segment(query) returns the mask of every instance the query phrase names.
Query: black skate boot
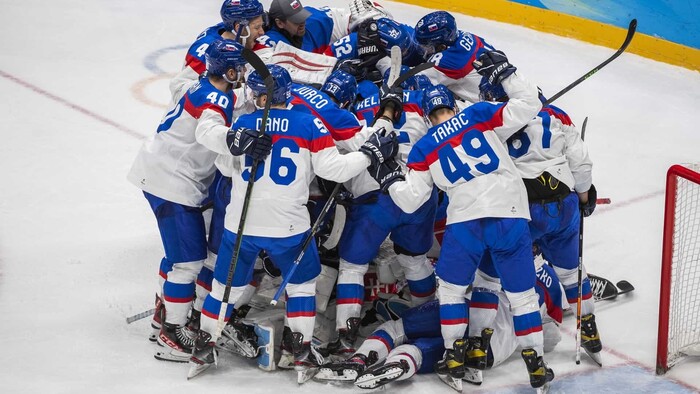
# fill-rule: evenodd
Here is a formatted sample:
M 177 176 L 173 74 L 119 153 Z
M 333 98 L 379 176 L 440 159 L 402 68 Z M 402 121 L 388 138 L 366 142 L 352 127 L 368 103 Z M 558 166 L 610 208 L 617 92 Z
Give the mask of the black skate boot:
M 199 331 L 198 335 L 195 341 L 194 350 L 189 360 L 190 369 L 189 370 L 187 380 L 191 379 L 197 376 L 213 365 L 216 365 L 218 360 L 218 354 L 214 343 L 210 334 L 204 331 Z
M 336 341 L 328 345 L 327 349 L 330 354 L 336 356 L 343 358 L 355 353 L 355 343 L 360 325 L 361 320 L 356 317 L 351 317 L 346 322 L 347 329 L 340 329 L 338 333 L 338 337 Z
M 217 342 L 217 346 L 221 349 L 237 354 L 247 358 L 254 358 L 258 356 L 257 336 L 254 331 L 254 327 L 243 323 L 239 318 L 232 318 L 222 331 L 222 335 Z
M 201 311 L 198 311 L 194 309 L 192 309 L 186 325 L 188 329 L 195 333 L 199 331 L 200 327 L 201 315 Z
M 484 371 L 487 366 L 487 354 L 492 334 L 494 330 L 490 328 L 484 328 L 481 333 L 481 336 L 468 337 L 468 344 L 466 354 L 465 363 L 466 367 Z
M 281 353 L 280 359 L 277 365 L 278 368 L 286 370 L 293 369 L 294 367 L 294 358 L 292 346 L 292 333 L 290 327 L 284 326 L 282 335 L 282 339 L 280 347 Z
M 155 295 L 155 312 L 152 319 L 151 324 L 152 331 L 149 336 L 149 341 L 156 343 L 158 337 L 163 319 L 162 316 L 164 312 L 164 305 L 161 298 L 157 292 Z
M 298 384 L 302 384 L 315 376 L 319 369 L 319 366 L 325 362 L 323 358 L 315 347 L 311 346 L 310 342 L 304 342 L 304 335 L 298 332 L 291 332 L 292 346 L 294 357 L 294 368 L 297 372 L 298 375 L 297 380 Z
M 409 366 L 406 360 L 400 360 L 402 361 L 386 363 L 368 368 L 355 380 L 355 385 L 364 389 L 373 389 L 389 383 L 399 378 L 409 371 Z
M 446 349 L 444 359 L 435 363 L 435 370 L 441 380 L 454 389 L 460 392 L 462 391 L 462 379 L 465 374 L 465 358 L 467 346 L 467 339 L 458 339 L 454 341 L 453 349 Z
M 595 315 L 591 314 L 588 314 L 581 317 L 581 346 L 592 359 L 600 366 L 602 366 L 602 361 L 600 353 L 602 349 L 602 345 L 595 320 Z
M 553 370 L 547 367 L 546 363 L 544 361 L 542 356 L 538 356 L 536 351 L 531 348 L 521 350 L 521 355 L 526 365 L 530 380 L 531 387 L 538 389 L 538 392 L 546 392 L 547 390 L 548 383 L 553 380 L 554 376 Z
M 154 357 L 159 360 L 185 363 L 189 361 L 194 343 L 193 334 L 185 327 L 165 322 L 163 318 L 163 322 L 158 336 L 157 341 L 160 346 L 155 352 Z
M 314 379 L 322 381 L 329 381 L 352 382 L 356 380 L 359 374 L 360 374 L 369 366 L 377 362 L 378 358 L 377 352 L 371 351 L 367 356 L 358 352 L 345 361 L 324 364 L 320 368 Z

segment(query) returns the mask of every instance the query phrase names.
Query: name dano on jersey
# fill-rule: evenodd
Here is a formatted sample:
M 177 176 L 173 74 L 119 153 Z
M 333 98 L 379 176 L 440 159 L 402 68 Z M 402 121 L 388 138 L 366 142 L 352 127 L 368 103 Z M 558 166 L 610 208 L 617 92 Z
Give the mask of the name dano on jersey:
M 439 126 L 436 131 L 432 133 L 432 136 L 438 143 L 446 138 L 450 137 L 454 132 L 460 131 L 462 127 L 466 127 L 469 122 L 465 113 L 461 112 L 460 113 L 444 123 Z
M 265 129 L 269 131 L 287 132 L 289 128 L 289 123 L 288 119 L 272 118 L 267 118 L 267 125 Z M 262 122 L 262 118 L 258 118 L 256 122 L 256 128 L 261 129 Z

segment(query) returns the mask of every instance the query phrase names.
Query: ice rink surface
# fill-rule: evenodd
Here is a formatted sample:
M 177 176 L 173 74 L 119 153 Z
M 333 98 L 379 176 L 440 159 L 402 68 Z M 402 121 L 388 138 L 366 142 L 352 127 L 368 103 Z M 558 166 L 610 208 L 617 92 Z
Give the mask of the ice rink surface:
M 147 341 L 149 318 L 127 326 L 124 318 L 152 307 L 158 264 L 163 253 L 154 217 L 140 191 L 126 181 L 126 175 L 144 137 L 155 131 L 168 100 L 167 80 L 181 65 L 186 48 L 203 29 L 218 22 L 220 0 L 188 1 L 23 0 L 2 2 L 0 20 L 0 240 L 0 393 L 168 393 L 361 392 L 353 386 L 333 387 L 311 381 L 298 388 L 293 373 L 278 371 L 266 374 L 249 361 L 224 355 L 218 368 L 188 383 L 185 365 L 161 362 L 153 358 L 154 345 Z M 700 133 L 696 124 L 700 102 L 700 73 L 626 54 L 555 102 L 579 125 L 589 116 L 586 138 L 594 164 L 594 181 L 600 196 L 612 198 L 612 205 L 600 206 L 585 224 L 585 262 L 590 272 L 615 281 L 626 279 L 637 287 L 632 295 L 598 306 L 597 319 L 605 349 L 602 370 L 585 359 L 580 366 L 574 365 L 574 321 L 570 315 L 563 325 L 568 332 L 555 351 L 545 357 L 557 375 L 551 390 L 558 393 L 595 392 L 697 392 L 700 388 L 700 360 L 676 366 L 665 378 L 654 377 L 665 172 L 672 163 L 700 162 Z M 614 50 L 513 26 L 456 14 L 460 28 L 484 37 L 489 43 L 504 51 L 520 72 L 538 83 L 550 96 L 611 55 Z M 516 356 L 500 367 L 486 373 L 480 392 L 530 392 L 523 362 Z M 387 387 L 389 391 L 408 390 L 418 393 L 452 392 L 432 374 Z M 412 25 L 429 10 L 386 1 L 397 19 Z M 344 6 L 346 1 L 304 0 L 304 6 Z

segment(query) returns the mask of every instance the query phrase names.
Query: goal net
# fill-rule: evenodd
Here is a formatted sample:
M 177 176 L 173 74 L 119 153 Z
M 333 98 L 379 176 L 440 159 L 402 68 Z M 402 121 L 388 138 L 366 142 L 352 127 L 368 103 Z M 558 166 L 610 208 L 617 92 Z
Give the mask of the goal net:
M 657 374 L 663 374 L 686 356 L 700 356 L 700 350 L 700 163 L 690 165 L 675 165 L 670 168 L 667 175 L 660 298 L 657 352 Z

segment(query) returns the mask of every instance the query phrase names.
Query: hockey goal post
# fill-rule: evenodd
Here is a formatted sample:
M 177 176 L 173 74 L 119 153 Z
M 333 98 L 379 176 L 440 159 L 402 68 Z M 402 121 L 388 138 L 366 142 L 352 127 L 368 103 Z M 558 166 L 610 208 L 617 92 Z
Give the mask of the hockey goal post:
M 660 295 L 656 374 L 663 374 L 686 356 L 700 356 L 700 164 L 671 165 L 667 173 Z

